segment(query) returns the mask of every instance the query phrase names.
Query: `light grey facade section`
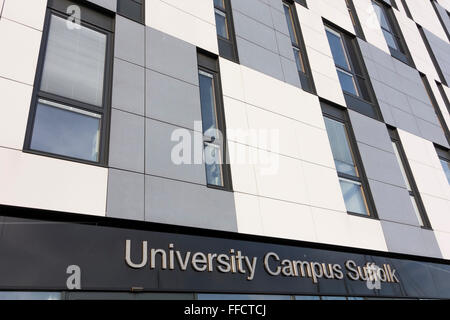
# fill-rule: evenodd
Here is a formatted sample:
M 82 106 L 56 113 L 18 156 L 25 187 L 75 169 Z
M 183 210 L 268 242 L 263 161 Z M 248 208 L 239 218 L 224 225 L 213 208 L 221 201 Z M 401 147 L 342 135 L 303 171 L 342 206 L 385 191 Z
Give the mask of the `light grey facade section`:
M 206 187 L 206 175 L 205 166 L 202 162 L 203 148 L 200 97 L 198 79 L 197 48 L 193 45 L 151 28 L 142 26 L 125 18 L 117 17 L 113 90 L 109 159 L 110 170 L 108 182 L 107 207 L 107 216 L 112 217 L 230 231 L 237 231 L 237 220 L 233 193 Z M 187 149 L 176 149 L 184 144 Z M 186 154 L 191 146 L 191 155 Z M 200 164 L 192 164 L 197 159 Z
M 114 62 L 113 90 L 112 95 L 112 107 L 121 110 L 140 115 L 144 115 L 145 105 L 145 68 L 127 61 L 116 58 Z
M 117 218 L 133 220 L 144 220 L 145 214 L 144 202 L 145 192 L 145 176 L 141 174 L 122 170 L 110 169 L 108 176 L 107 212 L 107 216 Z
M 140 116 L 115 109 L 112 109 L 111 119 L 110 142 L 109 163 L 111 167 L 143 173 L 144 171 L 144 136 L 145 132 L 144 127 L 144 118 Z
M 403 224 L 386 221 L 381 221 L 382 226 L 387 246 L 389 251 L 408 254 L 426 256 L 431 256 L 441 258 L 442 255 L 435 237 L 432 231 L 426 230 L 419 227 L 413 227 Z
M 193 130 L 196 121 L 201 123 L 201 113 L 199 87 L 190 83 L 184 81 L 152 70 L 147 69 L 146 74 L 146 90 L 147 100 L 146 117 L 170 123 Z
M 155 120 L 146 119 L 146 163 L 145 168 L 147 174 L 200 184 L 206 186 L 206 177 L 204 164 L 195 164 L 194 160 L 195 151 L 202 155 L 203 142 L 202 135 L 199 131 L 196 136 L 193 131 Z M 191 151 L 189 155 L 189 148 Z
M 442 257 L 437 241 L 433 233 L 420 227 L 399 165 L 392 144 L 387 128 L 385 124 L 350 110 L 349 114 L 366 174 L 368 179 L 370 189 L 382 227 L 386 243 L 389 251 L 421 255 L 429 255 L 431 249 L 432 256 Z
M 116 57 L 134 64 L 141 66 L 145 66 L 145 26 L 144 26 L 119 15 L 116 15 L 115 44 L 115 55 Z
M 159 177 L 146 176 L 145 220 L 155 222 L 211 229 L 237 232 L 237 223 L 233 193 L 208 188 L 204 186 L 184 182 L 158 178 Z
M 297 87 L 301 87 L 293 52 L 292 46 L 286 21 L 283 10 L 282 1 L 276 4 L 271 1 L 257 0 L 231 0 L 232 6 L 235 31 L 240 63 L 248 67 Z
M 436 111 L 432 105 L 418 71 L 402 62 L 392 57 L 387 53 L 368 43 L 358 39 L 366 66 L 377 97 L 384 120 L 388 124 L 441 145 L 449 147 L 443 130 L 436 115 Z

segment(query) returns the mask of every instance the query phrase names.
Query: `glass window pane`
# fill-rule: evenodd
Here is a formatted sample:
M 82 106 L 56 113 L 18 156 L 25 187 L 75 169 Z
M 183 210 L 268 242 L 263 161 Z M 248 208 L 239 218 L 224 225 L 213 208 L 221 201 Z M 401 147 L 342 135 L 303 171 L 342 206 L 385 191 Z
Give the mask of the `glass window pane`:
M 99 155 L 101 116 L 93 114 L 61 105 L 40 100 L 37 105 L 35 118 L 31 142 L 31 149 L 90 161 L 99 161 Z
M 385 30 L 382 30 L 388 46 L 391 48 L 398 50 L 398 47 L 394 38 L 392 35 L 392 34 Z
M 320 297 L 318 296 L 295 296 L 295 300 L 320 300 Z
M 222 8 L 224 9 L 225 7 L 224 0 L 214 0 L 214 5 L 217 7 Z
M 250 295 L 240 294 L 197 294 L 198 300 L 291 300 L 291 297 L 287 295 L 254 295 L 248 294 Z
M 298 45 L 298 41 L 293 22 L 293 18 L 291 14 L 291 10 L 289 6 L 286 4 L 284 4 L 284 11 L 286 20 L 288 27 L 289 32 L 291 40 L 292 43 Z
M 350 74 L 341 70 L 337 69 L 338 76 L 341 86 L 342 90 L 346 92 L 354 95 L 357 96 L 359 95 L 356 86 L 353 75 Z
M 346 297 L 336 296 L 322 296 L 321 299 L 324 300 L 346 300 Z
M 348 212 L 359 213 L 359 214 L 368 215 L 368 211 L 365 197 L 362 188 L 361 184 L 355 181 L 339 178 L 341 186 L 342 194 L 344 197 L 345 205 Z
M 335 64 L 347 70 L 350 70 L 350 66 L 348 62 L 347 56 L 340 36 L 337 34 L 328 29 L 326 31 L 329 43 L 332 53 L 332 54 Z
M 358 176 L 349 142 L 347 136 L 347 132 L 344 124 L 326 117 L 325 118 L 325 123 L 328 135 L 330 142 L 333 155 L 335 162 L 336 168 L 338 172 L 343 173 L 354 176 Z
M 305 73 L 305 71 L 303 61 L 300 50 L 294 47 L 293 46 L 293 50 L 296 63 L 298 72 L 299 71 Z
M 396 143 L 393 141 L 392 143 L 397 160 L 400 167 L 401 172 L 404 180 L 407 187 L 408 191 L 412 192 L 412 189 L 410 185 L 409 180 L 406 173 L 405 168 L 401 159 L 397 143 Z
M 348 212 L 356 213 L 366 215 L 368 215 L 368 211 L 367 206 L 363 192 L 361 184 L 357 182 L 345 179 L 340 178 L 340 184 L 346 207 Z
M 213 75 L 202 71 L 200 71 L 199 74 L 200 96 L 201 100 L 202 118 L 203 129 L 203 133 L 208 133 L 209 136 L 213 136 L 212 135 L 211 131 L 214 131 L 214 129 L 218 129 L 218 125 L 216 107 L 215 92 L 214 83 L 214 79 Z
M 8 301 L 15 300 L 61 300 L 61 293 L 57 292 L 23 292 L 12 291 L 8 292 L 0 292 L 0 300 L 10 300 Z
M 410 199 L 412 203 L 414 210 L 414 211 L 419 222 L 420 226 L 424 226 L 423 220 L 421 216 L 420 212 L 418 208 L 416 200 L 414 196 L 410 195 Z
M 205 152 L 205 162 L 207 182 L 210 185 L 223 186 L 222 160 L 221 153 L 221 147 L 218 145 L 209 143 L 205 143 L 204 154 Z
M 226 39 L 229 39 L 227 23 L 227 19 L 225 14 L 219 10 L 216 9 L 215 11 L 216 25 L 217 34 L 222 37 Z
M 51 20 L 47 47 L 40 90 L 68 98 L 98 106 L 102 106 L 103 98 L 106 45 L 107 39 L 106 35 L 85 27 L 76 25 L 62 18 L 52 15 Z
M 383 9 L 381 6 L 375 3 L 373 3 L 373 6 L 379 22 L 380 22 L 380 24 L 383 29 L 390 30 L 390 27 L 387 21 L 384 10 Z
M 449 162 L 445 160 L 441 159 L 441 164 L 446 175 L 447 179 L 450 185 L 450 162 Z

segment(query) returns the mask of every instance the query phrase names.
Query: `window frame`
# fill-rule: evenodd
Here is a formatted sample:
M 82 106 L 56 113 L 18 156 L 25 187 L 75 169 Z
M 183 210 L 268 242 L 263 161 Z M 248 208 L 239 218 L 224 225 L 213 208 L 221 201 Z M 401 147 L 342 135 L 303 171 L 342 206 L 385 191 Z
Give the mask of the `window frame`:
M 408 182 L 410 186 L 411 190 L 407 190 L 410 197 L 413 197 L 416 203 L 423 225 L 420 226 L 422 229 L 433 230 L 425 208 L 419 191 L 416 183 L 407 157 L 405 152 L 399 135 L 396 129 L 387 125 L 388 132 L 391 140 L 397 147 L 398 153 L 402 163 L 398 165 L 402 165 L 404 169 Z
M 81 5 L 77 3 L 82 8 L 85 18 L 80 21 L 81 25 L 95 31 L 106 35 L 105 65 L 103 83 L 103 93 L 101 106 L 96 106 L 73 99 L 40 90 L 43 74 L 50 32 L 50 24 L 52 16 L 66 19 L 70 16 L 65 12 L 66 7 L 75 3 L 68 0 L 50 0 L 47 7 L 44 22 L 43 32 L 38 59 L 30 108 L 29 113 L 23 148 L 23 152 L 64 160 L 105 167 L 108 165 L 109 138 L 111 111 L 114 44 L 114 19 L 108 11 L 92 4 L 85 4 Z M 49 152 L 45 151 L 32 149 L 31 144 L 39 100 L 45 100 L 83 111 L 94 113 L 100 116 L 100 128 L 99 151 L 98 161 L 93 161 Z
M 229 37 L 229 39 L 224 38 L 218 34 L 216 29 L 216 35 L 218 40 L 219 52 L 219 56 L 221 57 L 239 64 L 239 56 L 237 46 L 236 35 L 234 25 L 233 13 L 230 0 L 223 0 L 224 6 L 226 8 L 223 8 L 216 6 L 213 0 L 214 17 L 215 19 L 216 10 L 220 12 L 225 15 L 225 19 L 227 24 L 227 30 Z M 230 50 L 231 55 L 225 52 Z
M 324 20 L 325 32 L 329 31 L 340 38 L 341 44 L 350 68 L 349 70 L 343 68 L 335 62 L 333 56 L 333 60 L 336 69 L 340 69 L 352 74 L 355 85 L 360 95 L 355 95 L 346 91 L 341 87 L 347 106 L 352 110 L 365 115 L 379 121 L 383 121 L 383 117 L 376 98 L 364 60 L 355 36 L 347 33 L 329 21 Z M 364 92 L 366 93 L 367 97 L 364 97 Z M 361 72 L 356 72 L 358 68 Z
M 357 143 L 353 128 L 347 111 L 341 107 L 336 105 L 331 105 L 328 101 L 320 100 L 323 117 L 325 117 L 343 124 L 346 130 L 348 141 L 353 157 L 355 168 L 360 176 L 356 177 L 347 174 L 341 173 L 336 169 L 339 180 L 341 178 L 354 181 L 361 184 L 363 196 L 366 202 L 368 212 L 367 216 L 356 212 L 346 211 L 349 215 L 378 220 L 379 218 L 368 180 Z
M 366 40 L 361 24 L 354 5 L 353 0 L 345 0 L 349 14 L 350 17 L 352 21 L 352 23 L 354 27 L 356 36 L 360 38 L 365 41 Z
M 423 83 L 431 104 L 433 107 L 437 117 L 440 125 L 443 131 L 448 143 L 450 144 L 450 134 L 449 129 L 442 113 L 435 97 L 427 77 L 425 74 L 419 71 L 419 74 Z
M 222 166 L 223 186 L 212 185 L 206 180 L 206 186 L 209 188 L 232 192 L 233 191 L 230 165 L 228 160 L 228 145 L 226 129 L 226 125 L 224 107 L 219 61 L 218 57 L 199 48 L 197 50 L 198 73 L 203 72 L 207 73 L 213 76 L 214 91 L 216 107 L 217 126 L 218 126 L 217 130 L 219 130 L 222 135 L 222 148 L 221 152 L 222 158 Z M 202 151 L 204 155 L 205 144 L 204 134 L 202 131 Z M 205 163 L 205 175 L 206 179 L 206 161 Z M 199 91 L 200 89 L 200 83 L 199 85 Z
M 145 5 L 146 1 L 144 0 L 117 0 L 117 14 L 127 18 L 140 24 L 146 25 L 145 24 Z M 127 12 L 125 3 L 127 2 L 131 2 L 138 3 L 141 7 L 141 13 L 140 17 L 134 17 L 130 14 Z
M 444 161 L 450 164 L 450 150 L 444 148 L 440 146 L 435 145 L 436 152 L 440 161 Z M 450 181 L 448 181 L 449 183 L 450 186 Z
M 385 40 L 388 48 L 391 54 L 391 56 L 404 63 L 415 68 L 415 66 L 400 27 L 396 19 L 395 15 L 393 11 L 393 5 L 390 6 L 384 2 L 379 0 L 371 0 L 373 5 L 377 5 L 382 11 L 384 15 L 385 19 L 389 26 L 389 30 L 386 30 L 380 23 L 381 31 L 385 31 L 389 33 L 392 37 L 398 49 L 390 47 L 386 39 Z
M 293 30 L 296 36 L 298 44 L 292 42 L 291 35 L 290 38 L 293 49 L 298 51 L 300 55 L 301 62 L 303 62 L 304 72 L 297 70 L 301 86 L 304 91 L 311 93 L 315 95 L 317 93 L 308 56 L 306 46 L 303 35 L 301 27 L 298 18 L 295 2 L 306 7 L 306 1 L 304 5 L 298 1 L 288 0 L 281 0 L 283 7 L 283 11 L 285 6 L 289 8 L 290 16 L 292 23 Z

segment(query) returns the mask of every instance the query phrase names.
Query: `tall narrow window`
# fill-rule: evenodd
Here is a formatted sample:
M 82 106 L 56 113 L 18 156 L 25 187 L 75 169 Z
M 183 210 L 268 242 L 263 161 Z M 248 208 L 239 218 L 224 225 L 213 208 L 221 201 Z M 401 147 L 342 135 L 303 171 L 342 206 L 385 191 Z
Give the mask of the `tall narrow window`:
M 434 109 L 440 125 L 446 137 L 449 144 L 450 144 L 450 133 L 448 127 L 446 123 L 443 115 L 441 111 L 434 95 L 427 78 L 426 75 L 419 72 L 423 83 L 430 101 L 430 102 Z
M 436 148 L 437 153 L 441 164 L 449 184 L 450 186 L 450 152 L 448 149 L 440 148 Z
M 324 115 L 325 124 L 329 139 L 339 179 L 342 192 L 347 210 L 349 213 L 367 216 L 375 216 L 373 207 L 368 197 L 368 186 L 367 181 L 363 175 L 363 171 L 359 156 L 357 156 L 357 148 L 350 130 L 346 114 L 341 110 L 336 109 L 322 103 Z
M 217 34 L 218 38 L 219 50 L 220 56 L 235 62 L 239 62 L 238 55 L 235 35 L 234 28 L 233 17 L 232 13 L 230 0 L 214 0 L 214 5 L 216 25 Z
M 65 14 L 68 1 L 52 1 L 48 12 L 37 76 L 24 149 L 32 152 L 88 162 L 105 164 L 107 158 L 105 149 L 109 115 L 112 55 L 112 42 L 113 18 L 100 15 L 89 8 L 81 7 L 81 17 L 87 19 L 81 21 L 81 25 L 75 25 Z
M 373 0 L 372 4 L 379 21 L 383 34 L 392 56 L 398 59 L 407 64 L 413 64 L 412 60 L 409 55 L 407 47 L 393 13 L 391 8 L 386 5 L 382 2 Z
M 293 2 L 285 0 L 283 2 L 285 16 L 292 44 L 294 57 L 296 64 L 302 88 L 306 91 L 313 93 L 315 93 L 315 89 L 314 85 L 311 71 L 307 55 L 306 48 L 303 39 L 297 13 Z
M 356 13 L 356 10 L 354 5 L 353 0 L 345 0 L 349 14 L 350 17 L 355 30 L 355 33 L 359 38 L 364 39 L 366 39 L 365 38 L 359 19 Z
M 134 21 L 143 24 L 145 24 L 145 0 L 118 0 L 117 3 L 117 13 Z
M 381 114 L 377 106 L 371 85 L 368 79 L 367 72 L 360 56 L 359 48 L 356 43 L 356 39 L 345 34 L 330 27 L 326 26 L 326 32 L 338 76 L 348 107 L 356 111 L 376 119 L 381 119 Z
M 400 140 L 397 131 L 393 129 L 389 129 L 391 139 L 393 148 L 406 186 L 409 193 L 410 198 L 414 211 L 421 227 L 431 228 L 427 215 L 414 179 Z
M 230 169 L 226 159 L 226 133 L 221 89 L 220 82 L 218 60 L 205 54 L 198 53 L 199 72 L 199 81 L 203 136 L 203 141 L 206 176 L 208 186 L 229 190 L 231 190 L 231 180 Z

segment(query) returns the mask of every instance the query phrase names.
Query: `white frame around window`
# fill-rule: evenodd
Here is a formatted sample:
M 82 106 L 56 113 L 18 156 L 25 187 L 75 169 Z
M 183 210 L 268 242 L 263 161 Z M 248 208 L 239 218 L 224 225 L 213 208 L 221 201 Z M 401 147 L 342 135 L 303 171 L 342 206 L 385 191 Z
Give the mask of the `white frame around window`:
M 339 176 L 339 181 L 343 181 L 359 186 L 360 190 L 360 194 L 361 194 L 364 205 L 366 212 L 364 213 L 356 212 L 354 213 L 363 214 L 370 216 L 370 211 L 368 201 L 366 197 L 364 188 L 362 182 L 355 180 L 350 179 Z
M 335 68 L 339 70 L 339 71 L 350 76 L 351 77 L 356 94 L 355 95 L 359 97 L 360 95 L 357 84 L 356 85 L 355 76 L 353 74 L 345 70 L 338 67 Z M 353 93 L 345 91 L 346 92 L 352 94 L 354 94 Z

